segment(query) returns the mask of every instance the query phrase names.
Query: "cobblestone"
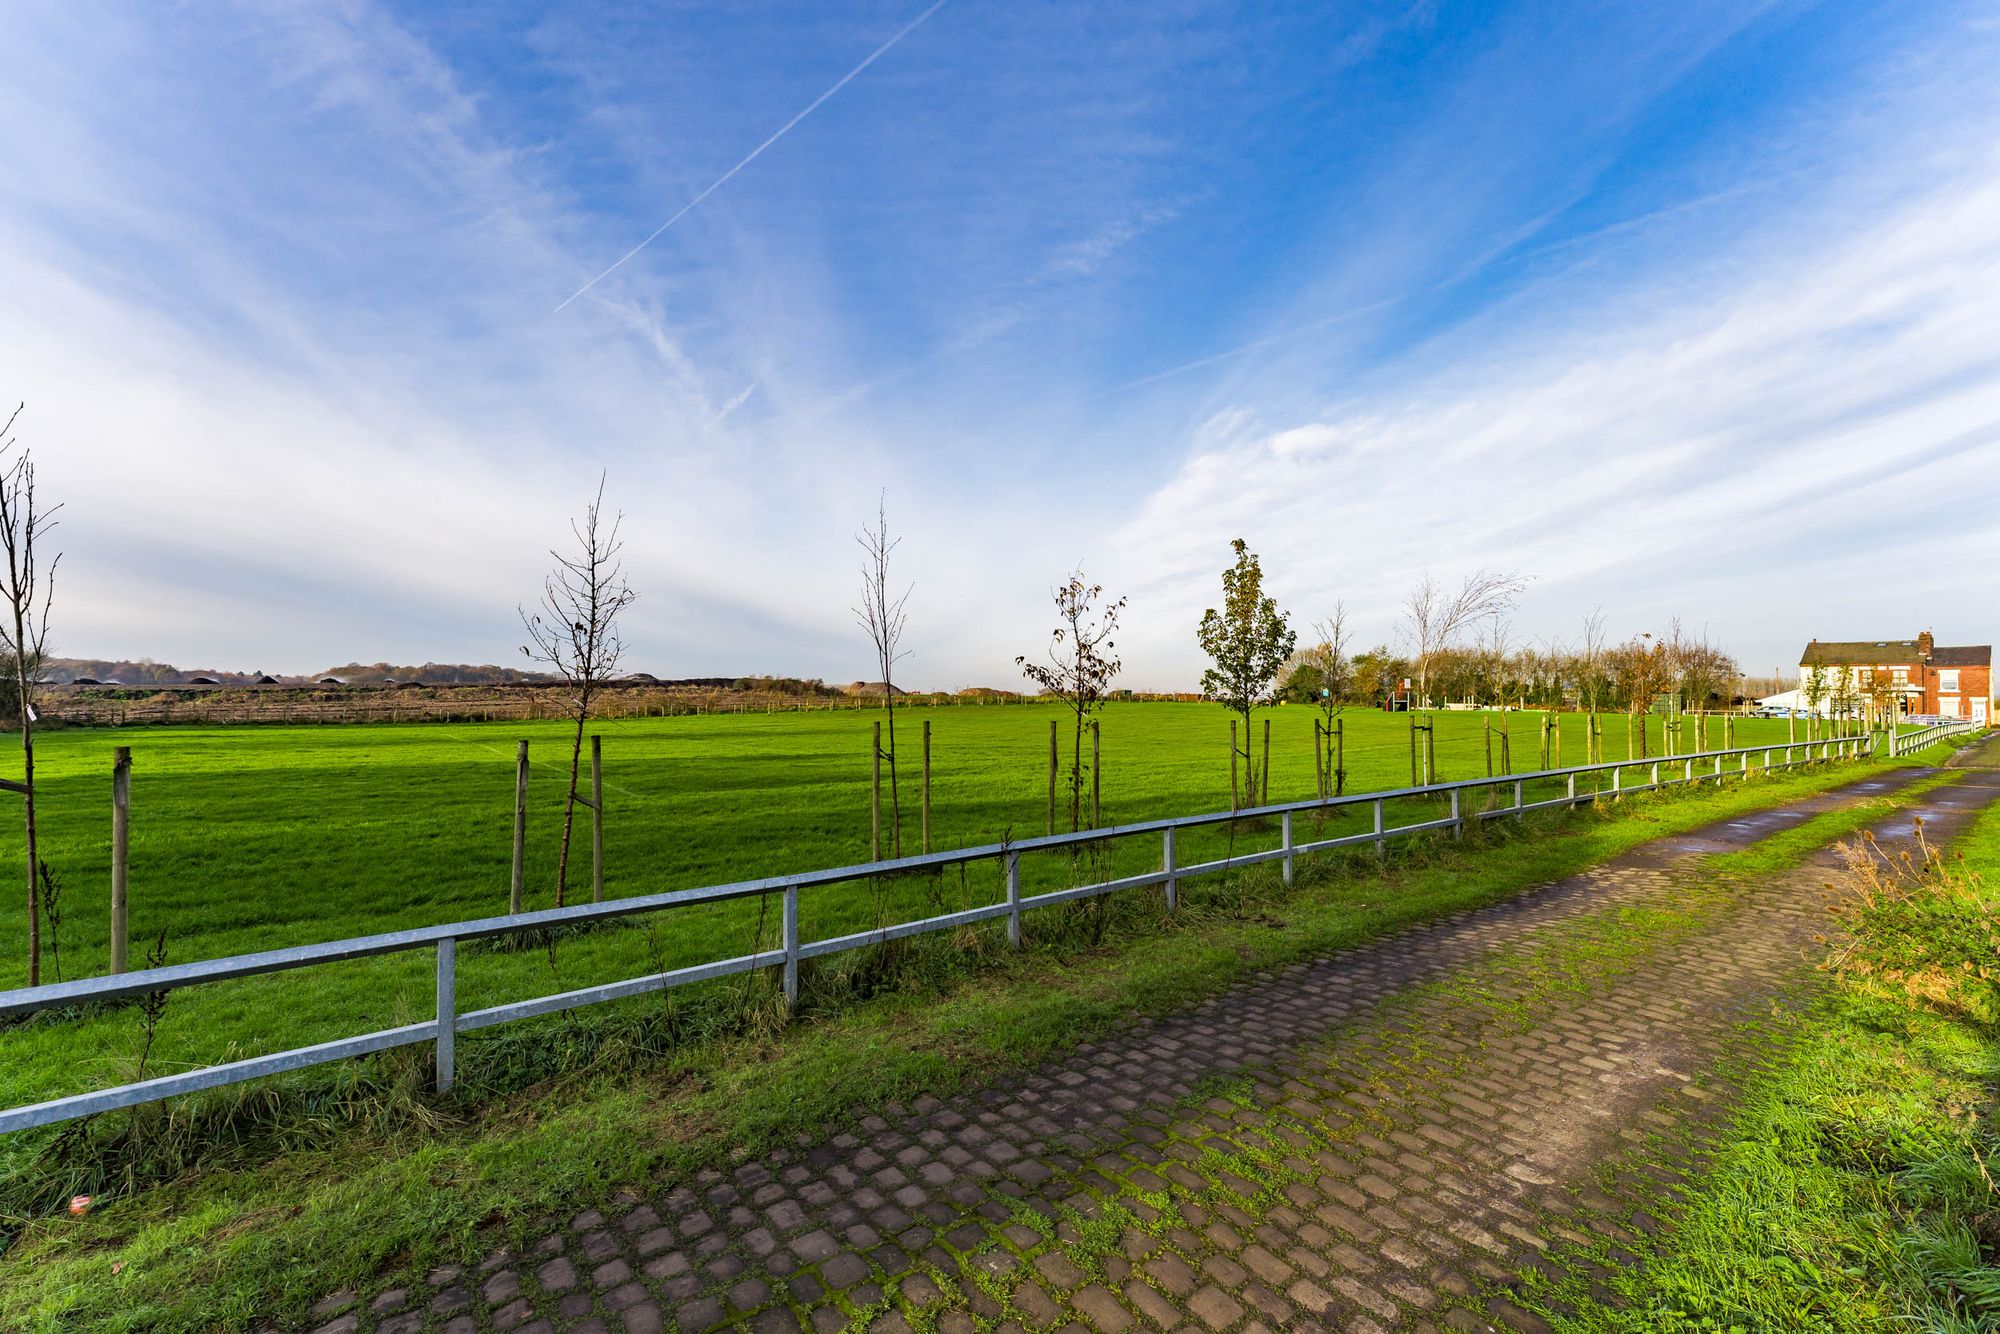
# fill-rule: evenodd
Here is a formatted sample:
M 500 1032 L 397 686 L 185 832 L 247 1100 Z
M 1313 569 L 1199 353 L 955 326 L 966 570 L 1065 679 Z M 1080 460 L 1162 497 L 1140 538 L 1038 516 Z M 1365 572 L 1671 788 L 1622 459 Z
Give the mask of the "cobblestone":
M 1508 901 L 1271 974 L 1167 1018 L 1082 1047 L 1036 1072 L 947 1099 L 882 1109 L 852 1130 L 694 1181 L 663 1181 L 647 1199 L 546 1224 L 546 1239 L 523 1257 L 500 1253 L 479 1274 L 440 1269 L 414 1301 L 406 1290 L 336 1295 L 315 1310 L 322 1329 L 628 1330 L 909 1328 L 1090 1329 L 1539 1329 L 1537 1318 L 1509 1300 L 1507 1280 L 1554 1241 L 1593 1233 L 1636 1245 L 1611 1217 L 1635 1199 L 1593 1172 L 1646 1144 L 1678 1146 L 1679 1161 L 1632 1162 L 1635 1192 L 1677 1180 L 1732 1089 L 1716 1072 L 1750 1021 L 1801 980 L 1817 914 L 1819 871 L 1741 880 L 1711 869 L 1700 857 L 1790 826 L 1749 818 L 1653 846 Z M 2000 794 L 2000 776 L 1981 774 L 1944 793 L 1933 834 Z

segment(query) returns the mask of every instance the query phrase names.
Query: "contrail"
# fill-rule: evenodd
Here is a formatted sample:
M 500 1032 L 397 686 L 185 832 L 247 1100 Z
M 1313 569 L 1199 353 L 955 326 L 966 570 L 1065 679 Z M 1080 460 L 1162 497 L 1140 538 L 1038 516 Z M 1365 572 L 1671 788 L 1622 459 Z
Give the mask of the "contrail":
M 558 313 L 640 252 L 741 171 L 940 9 L 949 0 L 937 0 L 889 38 L 716 180 L 696 195 L 658 228 L 558 305 L 554 310 Z

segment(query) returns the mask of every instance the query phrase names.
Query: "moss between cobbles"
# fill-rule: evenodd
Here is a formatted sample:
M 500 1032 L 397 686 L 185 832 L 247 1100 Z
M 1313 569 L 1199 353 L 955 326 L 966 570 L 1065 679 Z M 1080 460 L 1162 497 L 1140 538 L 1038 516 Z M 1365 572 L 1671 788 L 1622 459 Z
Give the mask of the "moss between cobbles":
M 1743 1089 L 1735 1109 L 1700 1149 L 1705 1167 L 1684 1190 L 1654 1187 L 1628 1221 L 1642 1214 L 1655 1225 L 1620 1239 L 1570 1247 L 1523 1273 L 1521 1299 L 1566 1334 L 1636 1334 L 1640 1331 L 1827 1331 L 1839 1334 L 1902 1327 L 1943 1333 L 2000 1328 L 2000 1268 L 1995 1265 L 2000 1199 L 1986 1166 L 1999 1144 L 1993 1094 L 2000 1085 L 2000 1037 L 1992 1018 L 1929 1007 L 1858 977 L 1837 976 L 1827 987 L 1755 1020 L 1753 1058 L 1724 1073 Z M 1967 870 L 1984 878 L 1989 905 L 2000 880 L 2000 808 L 1989 808 L 1956 840 Z M 1636 1153 L 1606 1170 L 1640 1180 L 1653 1159 Z M 1870 920 L 1863 915 L 1857 933 L 1865 950 Z M 1895 806 L 1922 795 L 1912 788 Z
M 1144 1233 L 1197 1268 L 1202 1260 L 1193 1235 L 1205 1219 L 1224 1209 L 1253 1227 L 1291 1203 L 1285 1188 L 1320 1179 L 1312 1159 L 1330 1153 L 1353 1161 L 1365 1153 L 1355 1137 L 1390 1130 L 1389 1117 L 1376 1108 L 1336 1126 L 1293 1110 L 1271 1079 L 1252 1074 L 1204 1075 L 1178 1105 L 1195 1118 L 1203 1111 L 1239 1121 L 1226 1138 L 1232 1149 L 1175 1137 L 1155 1146 L 1203 1182 L 1198 1189 L 1175 1181 L 1154 1192 L 1114 1176 L 1112 1194 L 1082 1184 L 1081 1176 L 1044 1186 L 1040 1193 L 1088 1200 L 1088 1213 L 1067 1202 L 1048 1212 L 996 1191 L 1007 1223 L 1024 1229 L 1034 1240 L 1007 1237 L 1003 1224 L 991 1226 L 979 1244 L 958 1251 L 969 1259 L 1005 1253 L 1012 1272 L 1028 1271 L 1036 1257 L 1057 1250 L 1091 1280 L 1103 1278 L 1102 1260 L 1121 1251 L 1126 1231 Z M 1560 996 L 1573 1006 L 1643 964 L 1683 945 L 1727 911 L 1745 882 L 1738 876 L 1695 879 L 1671 909 L 1625 907 L 1556 921 L 1533 929 L 1518 947 L 1487 955 L 1451 981 L 1406 988 L 1316 1046 L 1329 1054 L 1363 1041 L 1381 1073 L 1415 1077 L 1429 1088 L 1455 1081 L 1480 1063 L 1486 1029 L 1496 1024 L 1523 1033 L 1563 1012 L 1553 1002 Z M 932 1329 L 945 1312 L 964 1312 L 983 1331 L 1010 1320 L 1033 1324 L 1014 1298 L 1019 1289 L 977 1267 L 973 1285 L 997 1304 L 998 1312 L 977 1313 L 968 1294 L 949 1276 L 933 1270 L 924 1305 L 890 1301 L 852 1310 L 855 1328 L 893 1308 L 916 1330 Z M 1449 1056 L 1431 1051 L 1424 1034 L 1445 1029 L 1462 1041 Z M 1151 1157 L 1130 1155 L 1128 1174 L 1154 1174 Z M 1655 1152 L 1640 1165 L 1670 1162 L 1664 1137 L 1654 1136 Z M 1656 1195 L 1626 1189 L 1638 1203 L 1652 1205 Z M 1550 1219 L 1551 1236 L 1570 1231 L 1560 1219 Z M 1087 1173 L 1103 1175 L 1102 1158 Z
M 1495 828 L 1459 847 L 1436 845 L 1377 869 L 1364 857 L 1308 860 L 1290 892 L 1268 873 L 1188 888 L 1188 910 L 1173 925 L 1122 904 L 1101 948 L 1070 954 L 990 950 L 966 972 L 845 1006 L 782 1033 L 700 1039 L 617 1080 L 587 1068 L 499 1101 L 456 1123 L 363 1128 L 113 1201 L 86 1219 L 31 1223 L 0 1262 L 0 1323 L 15 1328 L 198 1329 L 297 1316 L 325 1290 L 474 1257 L 508 1236 L 520 1239 L 540 1216 L 607 1200 L 619 1191 L 760 1152 L 764 1146 L 830 1128 L 869 1106 L 957 1089 L 1030 1064 L 1139 1018 L 1171 1011 L 1229 986 L 1255 971 L 1350 946 L 1450 911 L 1487 903 L 1572 872 L 1646 840 L 1851 781 L 1857 770 L 1844 766 L 1529 822 L 1533 840 Z M 1260 910 L 1282 903 L 1286 928 L 1271 929 Z

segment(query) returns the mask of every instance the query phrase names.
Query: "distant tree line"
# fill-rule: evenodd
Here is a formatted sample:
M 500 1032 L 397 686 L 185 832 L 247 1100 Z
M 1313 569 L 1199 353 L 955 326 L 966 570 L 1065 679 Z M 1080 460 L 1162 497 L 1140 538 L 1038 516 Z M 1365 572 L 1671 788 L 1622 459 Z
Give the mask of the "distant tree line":
M 1331 670 L 1323 645 L 1309 646 L 1289 656 L 1280 678 L 1279 698 L 1317 704 L 1330 686 L 1332 697 L 1348 704 L 1375 705 L 1398 693 L 1404 680 L 1412 681 L 1410 696 L 1413 708 L 1448 704 L 1641 711 L 1666 696 L 1687 710 L 1727 707 L 1735 698 L 1742 678 L 1736 659 L 1702 635 L 1689 633 L 1675 620 L 1660 634 L 1640 634 L 1616 645 L 1604 645 L 1596 625 L 1588 625 L 1577 641 L 1514 645 L 1507 643 L 1504 621 L 1489 627 L 1484 641 L 1435 646 L 1429 655 L 1427 696 L 1417 694 L 1415 656 L 1382 643 L 1347 657 L 1335 654 Z

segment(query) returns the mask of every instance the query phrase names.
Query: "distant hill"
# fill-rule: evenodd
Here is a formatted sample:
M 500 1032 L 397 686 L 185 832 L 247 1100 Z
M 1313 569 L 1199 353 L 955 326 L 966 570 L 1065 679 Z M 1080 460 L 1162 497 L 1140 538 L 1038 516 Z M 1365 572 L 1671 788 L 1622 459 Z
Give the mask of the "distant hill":
M 308 679 L 315 682 L 330 676 L 350 685 L 380 684 L 386 681 L 432 685 L 467 684 L 520 684 L 552 681 L 558 678 L 550 674 L 488 664 L 451 664 L 429 663 L 417 666 L 378 662 L 371 664 L 350 663 L 314 673 Z
M 290 685 L 311 685 L 330 675 L 347 684 L 370 685 L 387 681 L 433 685 L 456 684 L 525 684 L 555 680 L 549 674 L 487 664 L 425 664 L 421 666 L 351 663 L 306 675 L 270 675 L 258 670 L 185 669 L 150 659 L 122 660 L 51 658 L 47 660 L 47 679 L 54 684 L 68 684 L 80 680 L 129 686 L 192 684 L 198 681 L 232 685 L 251 685 L 269 681 Z
M 53 657 L 46 660 L 46 679 L 55 684 L 65 684 L 81 679 L 103 682 L 114 681 L 124 685 L 171 685 L 186 684 L 199 676 L 227 684 L 251 684 L 263 677 L 261 672 L 232 672 L 210 669 L 183 669 L 149 659 L 129 660 L 101 660 Z

